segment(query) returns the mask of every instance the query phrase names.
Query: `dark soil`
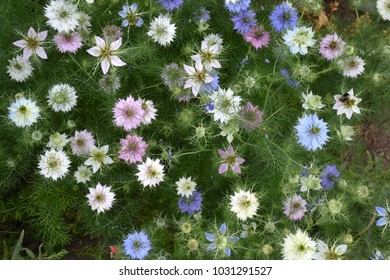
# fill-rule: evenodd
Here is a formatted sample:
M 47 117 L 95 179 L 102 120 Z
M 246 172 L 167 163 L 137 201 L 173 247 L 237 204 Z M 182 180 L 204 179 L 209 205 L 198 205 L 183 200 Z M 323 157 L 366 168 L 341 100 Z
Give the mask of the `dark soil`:
M 377 157 L 381 160 L 384 168 L 388 168 L 390 165 L 390 123 L 386 122 L 387 123 L 379 124 L 369 123 L 364 126 L 360 129 L 360 135 L 367 147 L 367 149 L 374 158 Z

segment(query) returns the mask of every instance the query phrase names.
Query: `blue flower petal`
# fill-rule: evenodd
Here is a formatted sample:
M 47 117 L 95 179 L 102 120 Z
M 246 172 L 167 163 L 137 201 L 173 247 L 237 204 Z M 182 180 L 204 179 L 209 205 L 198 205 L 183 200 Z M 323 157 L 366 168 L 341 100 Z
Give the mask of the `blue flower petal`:
M 227 227 L 226 223 L 224 223 L 220 226 L 220 230 L 219 230 L 221 235 L 225 235 L 227 231 Z
M 215 237 L 214 234 L 209 233 L 205 233 L 205 236 L 208 241 L 213 242 L 215 241 Z
M 228 236 L 228 241 L 229 243 L 233 243 L 237 242 L 240 238 L 237 236 L 230 236 L 229 238 Z
M 225 251 L 226 256 L 230 257 L 231 253 L 231 249 L 229 248 L 225 248 L 224 252 Z
M 379 226 L 383 226 L 387 224 L 388 222 L 388 218 L 382 217 L 384 218 L 380 218 L 377 222 L 376 225 Z
M 216 249 L 216 244 L 214 243 L 212 243 L 208 245 L 207 250 L 212 251 Z
M 377 206 L 376 208 L 375 206 L 376 212 L 379 214 L 377 215 L 383 216 L 383 217 L 387 215 L 387 210 L 385 208 Z

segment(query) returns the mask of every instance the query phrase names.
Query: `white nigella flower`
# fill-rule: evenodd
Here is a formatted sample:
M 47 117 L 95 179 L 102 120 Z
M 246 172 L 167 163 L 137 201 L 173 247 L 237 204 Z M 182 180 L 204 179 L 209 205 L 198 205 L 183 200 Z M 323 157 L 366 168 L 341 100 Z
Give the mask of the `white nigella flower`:
M 177 191 L 178 195 L 184 196 L 188 198 L 188 197 L 192 195 L 195 190 L 197 184 L 195 183 L 197 182 L 192 181 L 191 177 L 185 178 L 186 177 L 182 177 L 176 183 L 177 187 Z
M 151 123 L 152 121 L 152 120 L 156 119 L 157 114 L 157 110 L 154 106 L 153 102 L 149 100 L 147 100 L 141 99 L 140 101 L 142 104 L 142 108 L 144 111 L 145 112 L 141 121 L 143 124 L 147 125 Z
M 45 155 L 41 155 L 40 160 L 38 166 L 40 170 L 40 174 L 47 178 L 51 178 L 56 181 L 57 179 L 61 178 L 66 175 L 70 166 L 70 161 L 67 156 L 63 151 L 57 151 L 53 149 L 45 151 Z
M 70 141 L 67 137 L 66 134 L 61 134 L 58 132 L 54 133 L 56 134 L 51 135 L 49 139 L 49 144 L 48 142 L 47 147 L 52 148 L 56 150 L 62 150 L 65 145 Z
M 77 97 L 76 92 L 74 88 L 67 84 L 57 84 L 52 87 L 49 91 L 48 96 L 48 104 L 53 107 L 51 108 L 56 112 L 60 111 L 64 112 L 68 112 L 69 111 L 76 105 L 77 101 Z
M 35 101 L 34 101 L 23 97 L 18 99 L 10 105 L 9 110 L 9 118 L 19 127 L 31 126 L 32 124 L 36 122 L 40 114 L 40 110 L 38 106 L 37 107 Z
M 29 59 L 32 54 L 35 53 L 35 54 L 43 59 L 47 59 L 47 56 L 44 50 L 41 46 L 41 42 L 47 37 L 47 31 L 44 31 L 37 34 L 33 27 L 30 27 L 26 36 L 21 40 L 15 41 L 13 44 L 18 47 L 23 49 L 23 58 L 28 59 Z
M 244 221 L 248 218 L 252 218 L 256 213 L 257 210 L 259 206 L 259 203 L 254 193 L 248 192 L 250 191 L 244 191 L 240 189 L 237 193 L 236 191 L 233 196 L 230 196 L 230 202 L 231 208 L 230 210 L 235 213 L 240 220 Z
M 350 56 L 339 61 L 339 65 L 343 71 L 343 76 L 350 78 L 356 78 L 356 77 L 364 72 L 365 68 L 364 69 L 365 63 L 363 59 L 362 59 L 358 56 Z
M 287 32 L 283 37 L 284 41 L 285 39 L 285 44 L 290 47 L 290 52 L 294 54 L 299 53 L 303 55 L 307 54 L 308 51 L 307 48 L 314 45 L 315 44 L 315 40 L 313 39 L 314 33 L 311 27 L 306 27 L 302 26 L 304 27 L 296 27 L 295 26 L 293 30 L 287 30 Z
M 107 155 L 109 149 L 109 145 L 106 145 L 99 148 L 95 146 L 93 146 L 90 150 L 89 154 L 89 158 L 83 163 L 87 166 L 92 166 L 93 173 L 95 173 L 101 168 L 103 164 L 105 165 L 112 164 L 113 160 L 108 156 Z
M 386 20 L 390 21 L 390 0 L 377 0 L 376 6 L 378 11 L 378 12 L 384 20 Z
M 318 240 L 317 244 L 317 248 L 318 252 L 317 252 L 313 255 L 313 259 L 316 260 L 341 260 L 343 255 L 346 253 L 348 246 L 344 244 L 338 246 L 334 245 L 330 248 L 329 248 L 327 244 L 321 240 Z
M 299 228 L 295 234 L 290 233 L 284 238 L 284 242 L 282 251 L 284 260 L 311 260 L 316 252 L 316 242 L 311 239 L 306 232 L 302 232 Z
M 204 69 L 202 64 L 198 59 L 195 64 L 195 68 L 184 64 L 183 66 L 185 70 L 189 76 L 186 82 L 185 83 L 184 88 L 191 88 L 194 95 L 195 97 L 198 94 L 200 89 L 203 84 L 211 83 L 213 81 L 213 77 Z
M 304 100 L 304 104 L 303 102 L 302 107 L 306 110 L 318 110 L 326 106 L 321 102 L 321 96 L 317 95 L 313 95 L 311 91 L 307 95 L 302 92 L 302 97 Z
M 174 39 L 176 35 L 176 29 L 175 24 L 171 24 L 171 18 L 168 16 L 160 14 L 160 15 L 151 22 L 149 30 L 146 35 L 150 36 L 153 40 L 153 41 L 158 43 L 163 46 L 166 46 L 170 44 Z
M 348 119 L 352 118 L 353 113 L 359 114 L 361 113 L 359 108 L 357 105 L 361 102 L 361 98 L 358 98 L 354 96 L 354 92 L 352 88 L 350 91 L 342 95 L 335 95 L 334 98 L 336 102 L 333 107 L 333 109 L 337 110 L 337 115 L 340 115 L 345 114 Z
M 85 34 L 89 34 L 91 30 L 90 31 L 90 27 L 93 25 L 90 23 L 90 19 L 91 19 L 89 15 L 81 11 L 79 13 L 79 22 L 78 31 Z
M 201 48 L 200 53 L 192 56 L 190 57 L 196 62 L 200 61 L 198 62 L 202 63 L 207 71 L 212 71 L 212 69 L 216 68 L 221 68 L 221 65 L 217 59 L 218 53 L 218 46 L 219 45 L 215 44 L 211 46 L 208 45 L 207 42 L 203 41 L 201 45 Z
M 10 65 L 8 66 L 7 67 L 7 72 L 12 80 L 19 82 L 23 82 L 24 81 L 32 75 L 33 67 L 28 59 L 23 58 L 23 57 L 18 55 L 10 60 L 9 61 Z
M 90 208 L 94 211 L 96 210 L 98 214 L 105 211 L 105 210 L 109 210 L 112 206 L 112 204 L 115 199 L 115 193 L 111 192 L 111 187 L 98 183 L 96 187 L 97 188 L 89 188 L 89 192 L 91 192 L 86 196 L 88 199 L 88 204 L 92 207 Z
M 75 172 L 74 176 L 78 184 L 79 183 L 86 183 L 91 180 L 90 179 L 93 174 L 91 168 L 88 167 L 84 165 L 80 165 L 82 166 L 79 166 L 77 171 Z
M 217 34 L 210 34 L 206 36 L 202 42 L 202 46 L 204 42 L 208 47 L 214 46 L 212 45 L 217 45 L 217 51 L 216 55 L 218 55 L 221 53 L 223 46 L 223 39 Z
M 144 187 L 149 186 L 149 187 L 153 187 L 157 185 L 161 182 L 163 181 L 164 175 L 164 166 L 161 164 L 159 159 L 153 160 L 148 157 L 145 162 L 142 163 L 136 166 L 139 172 L 136 174 L 138 178 L 138 181 L 140 181 Z
M 309 174 L 311 175 L 301 177 L 300 181 L 302 185 L 301 186 L 300 190 L 301 192 L 305 192 L 311 190 L 318 190 L 322 188 L 321 185 L 321 180 L 319 177 Z
M 70 1 L 66 0 L 52 0 L 49 5 L 45 6 L 45 15 L 48 19 L 47 24 L 54 28 L 59 32 L 67 32 L 74 31 L 78 27 L 79 23 L 80 14 L 77 10 L 77 6 Z
M 226 138 L 229 144 L 230 143 L 233 141 L 234 137 L 235 134 L 239 132 L 239 126 L 238 122 L 234 121 L 229 121 L 227 124 L 221 123 L 219 126 L 221 130 L 220 135 L 226 137 Z
M 96 46 L 89 49 L 86 51 L 91 55 L 97 57 L 101 57 L 101 66 L 104 76 L 108 71 L 111 65 L 121 67 L 127 64 L 121 60 L 117 55 L 118 53 L 117 51 L 122 44 L 122 37 L 111 43 L 106 41 L 99 36 L 95 36 Z
M 341 125 L 340 128 L 341 129 L 337 131 L 338 136 L 342 139 L 346 141 L 351 141 L 353 140 L 353 136 L 355 136 L 355 132 L 353 126 L 351 126 L 345 125 L 347 126 Z
M 208 111 L 213 114 L 214 121 L 219 121 L 222 123 L 226 123 L 234 117 L 239 113 L 241 108 L 240 105 L 241 97 L 238 96 L 234 96 L 234 92 L 230 88 L 226 90 L 219 88 L 218 91 L 214 91 L 210 98 L 210 99 L 214 101 L 214 108 Z

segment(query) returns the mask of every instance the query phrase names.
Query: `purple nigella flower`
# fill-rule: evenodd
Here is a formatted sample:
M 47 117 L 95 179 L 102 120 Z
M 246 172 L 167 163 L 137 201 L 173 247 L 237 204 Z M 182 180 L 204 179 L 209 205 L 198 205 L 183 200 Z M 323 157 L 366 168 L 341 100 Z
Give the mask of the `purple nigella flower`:
M 200 9 L 195 12 L 194 13 L 194 18 L 195 22 L 199 23 L 202 22 L 206 23 L 211 19 L 210 14 L 210 13 L 205 7 L 201 7 Z
M 225 5 L 227 9 L 231 12 L 236 12 L 243 11 L 248 9 L 251 3 L 251 0 L 225 0 Z
M 321 177 L 321 185 L 324 189 L 329 190 L 334 187 L 335 181 L 340 175 L 340 173 L 336 166 L 334 165 L 327 165 L 321 170 L 323 174 Z
M 142 138 L 136 135 L 129 135 L 124 139 L 120 139 L 120 143 L 122 146 L 119 152 L 119 156 L 117 156 L 127 162 L 131 163 L 142 162 L 142 159 L 145 154 L 148 144 L 145 143 Z
M 184 0 L 158 0 L 158 1 L 167 11 L 171 11 L 178 8 L 183 4 Z
M 241 11 L 237 14 L 232 17 L 232 22 L 233 20 L 234 25 L 233 29 L 238 31 L 239 33 L 244 34 L 250 32 L 252 27 L 256 25 L 256 21 L 255 17 L 256 15 L 254 11 L 252 10 L 247 10 L 245 11 Z
M 262 117 L 264 113 L 258 110 L 258 107 L 253 105 L 251 102 L 247 102 L 247 103 L 244 109 L 240 112 L 240 116 L 242 117 L 241 122 L 241 126 L 246 129 L 249 130 L 253 130 L 258 127 L 261 126 L 262 122 Z
M 297 25 L 298 21 L 298 14 L 296 10 L 290 5 L 292 4 L 287 2 L 279 5 L 275 7 L 270 16 L 271 23 L 274 28 L 277 32 L 281 32 L 287 29 L 291 29 Z
M 251 42 L 253 46 L 257 49 L 262 48 L 263 46 L 267 47 L 269 43 L 270 39 L 270 35 L 269 32 L 265 31 L 264 27 L 261 25 L 259 26 L 255 25 L 257 26 L 252 26 L 250 32 L 246 33 L 244 37 L 247 42 Z
M 302 219 L 305 214 L 306 211 L 307 213 L 307 207 L 306 209 L 307 202 L 299 195 L 295 194 L 291 197 L 288 197 L 284 202 L 284 212 L 285 214 L 290 220 L 295 221 Z
M 186 212 L 190 215 L 192 216 L 193 215 L 195 211 L 200 211 L 202 206 L 202 196 L 200 191 L 194 191 L 188 198 L 182 196 L 180 200 L 178 201 L 178 205 L 181 212 L 182 213 Z
M 334 34 L 330 34 L 325 36 L 321 41 L 320 43 L 320 47 L 319 51 L 322 56 L 329 61 L 334 60 L 343 54 L 346 43 L 335 33 Z

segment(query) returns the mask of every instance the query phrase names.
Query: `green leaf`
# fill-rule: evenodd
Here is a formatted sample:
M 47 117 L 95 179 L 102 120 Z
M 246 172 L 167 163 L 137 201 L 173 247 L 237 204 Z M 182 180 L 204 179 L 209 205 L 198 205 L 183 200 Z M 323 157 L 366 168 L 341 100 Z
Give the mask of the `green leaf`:
M 12 255 L 11 259 L 13 260 L 20 259 L 20 253 L 19 255 L 21 248 L 24 237 L 24 230 L 22 230 L 22 231 L 19 238 L 17 243 L 12 254 Z

